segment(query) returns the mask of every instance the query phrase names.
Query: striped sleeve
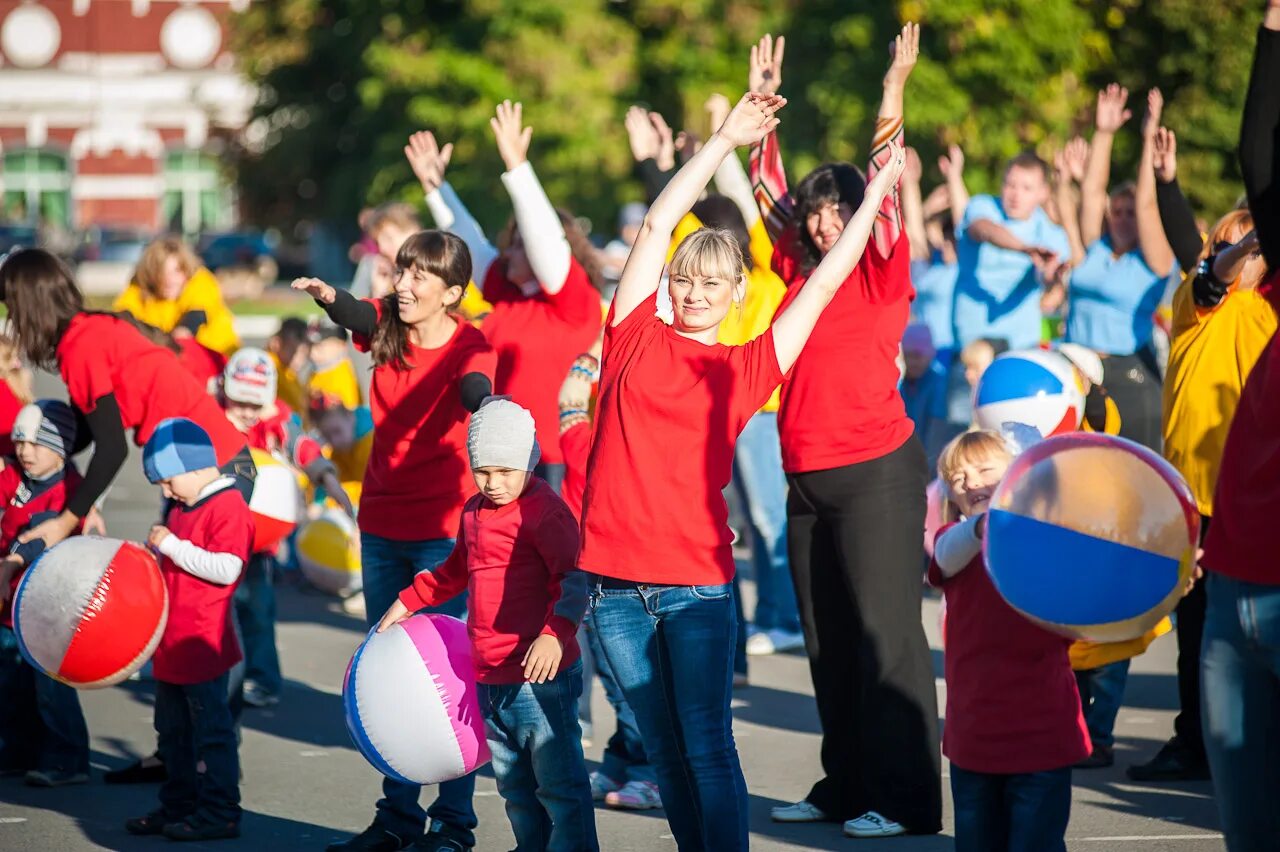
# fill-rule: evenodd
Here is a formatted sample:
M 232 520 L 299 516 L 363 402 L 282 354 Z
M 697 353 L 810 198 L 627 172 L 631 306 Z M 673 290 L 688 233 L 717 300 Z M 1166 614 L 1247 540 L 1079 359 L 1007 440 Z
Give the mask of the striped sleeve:
M 873 233 L 876 246 L 882 256 L 887 256 L 905 228 L 901 210 L 900 189 L 899 183 L 886 195 L 878 213 Z M 878 117 L 872 144 L 872 152 L 868 168 L 868 182 L 889 161 L 889 145 L 895 142 L 899 145 L 905 145 L 904 122 L 902 116 Z
M 767 135 L 761 143 L 752 146 L 750 154 L 750 176 L 754 196 L 769 235 L 776 245 L 791 219 L 794 211 L 794 201 L 789 192 L 776 132 Z

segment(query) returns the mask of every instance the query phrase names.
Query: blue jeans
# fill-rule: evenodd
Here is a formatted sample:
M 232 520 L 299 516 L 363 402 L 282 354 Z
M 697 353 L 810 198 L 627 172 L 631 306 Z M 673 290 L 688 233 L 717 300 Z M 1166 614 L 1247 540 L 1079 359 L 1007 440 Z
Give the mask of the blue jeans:
M 269 695 L 278 695 L 282 687 L 282 678 L 276 640 L 276 596 L 273 577 L 280 568 L 273 554 L 257 553 L 250 556 L 243 580 L 236 589 L 234 601 L 244 650 L 245 664 L 244 680 L 255 684 Z
M 1068 825 L 1071 801 L 1071 767 L 1032 773 L 1004 775 L 973 772 L 951 764 L 951 784 L 955 814 L 955 852 L 1066 852 L 1065 833 Z
M 167 779 L 159 790 L 160 806 L 167 819 L 175 821 L 186 819 L 194 824 L 240 822 L 240 804 L 238 747 L 227 696 L 229 676 L 224 673 L 218 677 L 195 684 L 175 684 L 163 681 L 156 681 L 154 723 L 158 738 L 159 754 L 167 770 Z M 196 771 L 199 761 L 206 765 L 203 774 Z
M 75 689 L 51 678 L 31 666 L 20 653 L 17 638 L 12 628 L 0 625 L 0 770 L 37 770 L 74 773 L 89 773 L 89 743 L 87 729 Z
M 503 798 L 517 844 L 517 852 L 594 852 L 598 849 L 592 797 L 582 750 L 577 704 L 583 688 L 581 661 L 576 661 L 569 669 L 559 672 L 554 679 L 541 684 L 529 683 L 478 685 L 478 697 L 486 725 L 486 734 L 499 793 Z
M 433 570 L 451 554 L 454 542 L 451 538 L 419 541 L 397 541 L 361 532 L 362 578 L 368 625 L 373 627 L 418 573 Z M 383 799 L 377 802 L 376 823 L 402 838 L 415 837 L 423 832 L 429 817 L 469 836 L 478 824 L 472 801 L 475 785 L 474 774 L 439 784 L 436 801 L 425 812 L 418 803 L 421 787 L 383 778 Z M 463 617 L 466 607 L 466 593 L 428 611 Z
M 1131 660 L 1125 659 L 1092 669 L 1075 671 L 1075 675 L 1081 699 L 1083 711 L 1092 743 L 1096 746 L 1111 747 L 1114 743 L 1114 728 L 1118 712 L 1122 704 Z
M 609 738 L 604 751 L 600 771 L 608 778 L 619 784 L 634 780 L 657 784 L 656 775 L 647 758 L 635 715 L 623 694 L 611 667 L 600 646 L 598 630 L 593 626 L 593 614 L 588 612 L 583 625 L 594 662 L 595 672 L 601 683 L 608 701 L 615 712 L 617 721 L 615 733 Z
M 612 588 L 596 583 L 591 592 L 592 622 L 599 635 L 601 650 L 635 716 L 648 756 L 655 768 L 668 822 L 681 852 L 723 852 L 748 849 L 747 793 L 733 736 L 730 709 L 735 621 L 731 584 L 708 586 L 640 586 L 632 588 Z
M 1280 684 L 1280 586 L 1248 583 L 1211 572 L 1206 579 L 1208 600 L 1202 652 L 1202 722 L 1206 748 L 1227 847 L 1232 852 L 1255 852 L 1274 849 L 1280 833 Z
M 740 492 L 749 519 L 754 574 L 757 586 L 757 602 L 753 622 L 761 630 L 778 629 L 793 632 L 801 632 L 797 602 L 789 565 L 787 546 L 787 485 L 782 463 L 776 412 L 758 412 L 749 421 L 737 441 L 734 460 L 734 482 Z

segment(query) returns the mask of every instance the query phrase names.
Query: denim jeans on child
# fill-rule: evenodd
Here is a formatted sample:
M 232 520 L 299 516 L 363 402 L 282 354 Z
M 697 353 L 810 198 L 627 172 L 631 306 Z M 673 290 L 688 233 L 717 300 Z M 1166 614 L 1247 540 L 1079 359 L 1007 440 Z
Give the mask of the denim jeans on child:
M 740 492 L 751 529 L 747 534 L 751 545 L 753 570 L 757 588 L 757 600 L 753 623 L 760 630 L 778 629 L 798 633 L 801 629 L 794 587 L 790 572 L 787 545 L 787 485 L 782 463 L 776 412 L 758 412 L 748 421 L 735 446 L 733 480 Z
M 606 657 L 601 650 L 598 633 L 592 622 L 592 613 L 588 612 L 583 622 L 595 665 L 595 672 L 601 683 L 607 700 L 616 714 L 616 728 L 606 744 L 600 768 L 603 775 L 620 785 L 630 781 L 644 781 L 657 785 L 656 774 L 645 753 L 643 741 L 636 723 L 635 715 L 624 697 Z
M 577 705 L 583 687 L 581 661 L 577 662 L 546 683 L 478 684 L 478 697 L 486 725 L 486 737 L 491 752 L 494 773 L 517 844 L 517 852 L 595 852 L 598 848 L 591 791 L 582 750 Z
M 454 540 L 397 541 L 361 532 L 363 590 L 369 627 L 374 626 L 419 572 L 433 570 L 446 559 L 453 549 Z M 383 798 L 378 801 L 375 823 L 400 837 L 413 838 L 423 833 L 428 818 L 439 821 L 468 836 L 478 824 L 472 801 L 475 783 L 473 774 L 461 778 L 439 784 L 436 801 L 424 812 L 419 803 L 421 787 L 383 778 Z M 428 611 L 463 617 L 466 606 L 466 593 Z
M 636 718 L 648 756 L 657 773 L 659 789 L 676 844 L 684 852 L 737 852 L 748 848 L 747 793 L 732 732 L 731 699 L 734 636 L 737 628 L 730 584 L 707 586 L 632 585 L 593 578 L 590 609 L 602 652 Z
M 1207 610 L 1202 650 L 1202 720 L 1205 743 L 1226 843 L 1231 852 L 1258 852 L 1275 849 L 1280 833 L 1280 679 L 1280 585 L 1265 585 L 1246 582 L 1210 572 L 1207 577 Z
M 971 772 L 952 764 L 950 769 L 955 818 L 955 852 L 1066 852 L 1064 837 L 1068 825 L 1072 793 L 1070 767 L 1033 773 L 1006 775 Z
M 0 771 L 37 770 L 78 774 L 89 772 L 89 745 L 87 729 L 75 689 L 52 679 L 29 665 L 20 653 L 16 635 L 10 627 L 0 626 Z
M 1093 744 L 1109 747 L 1114 745 L 1114 728 L 1118 712 L 1122 704 L 1131 660 L 1125 659 L 1087 670 L 1077 670 L 1075 674 L 1088 730 Z
M 237 741 L 228 702 L 228 673 L 193 685 L 156 681 L 154 723 L 158 736 L 158 752 L 167 770 L 167 779 L 160 788 L 159 799 L 165 816 L 174 821 L 186 819 L 195 824 L 240 822 L 239 766 Z M 196 770 L 200 761 L 206 765 L 202 774 Z
M 235 593 L 235 608 L 240 628 L 245 660 L 244 680 L 255 684 L 268 695 L 278 696 L 282 687 L 282 678 L 276 640 L 276 598 L 274 580 L 279 568 L 274 555 L 266 553 L 258 553 L 250 557 L 244 576 Z

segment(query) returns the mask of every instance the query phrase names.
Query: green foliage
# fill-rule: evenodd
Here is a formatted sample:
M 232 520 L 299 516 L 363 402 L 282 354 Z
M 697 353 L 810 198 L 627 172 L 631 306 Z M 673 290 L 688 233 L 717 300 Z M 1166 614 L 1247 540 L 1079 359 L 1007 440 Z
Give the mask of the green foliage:
M 263 93 L 239 170 L 241 190 L 251 213 L 265 222 L 327 221 L 349 227 L 361 206 L 394 198 L 420 202 L 420 192 L 401 153 L 410 132 L 427 127 L 456 145 L 449 178 L 486 226 L 497 227 L 510 213 L 497 178 L 502 168 L 487 124 L 497 100 L 521 99 L 535 135 L 530 155 L 553 200 L 609 229 L 618 203 L 639 197 L 621 118 L 628 104 L 639 101 L 660 110 L 674 126 L 707 134 L 703 102 L 715 90 L 734 97 L 745 87 L 748 48 L 766 30 L 788 35 L 783 92 L 791 99 L 780 131 L 793 180 L 823 160 L 865 158 L 880 97 L 888 45 L 903 20 L 919 20 L 923 25 L 922 59 L 907 89 L 907 138 L 923 154 L 927 185 L 940 179 L 931 165 L 947 143 L 965 148 L 972 191 L 998 188 L 1002 162 L 1022 149 L 1033 148 L 1046 157 L 1071 134 L 1091 131 L 1094 92 L 1115 78 L 1130 88 L 1134 119 L 1117 140 L 1114 180 L 1130 178 L 1138 153 L 1138 128 L 1148 86 L 1160 85 L 1166 97 L 1165 123 L 1178 133 L 1183 186 L 1208 217 L 1224 211 L 1241 191 L 1234 153 L 1257 13 L 1255 0 L 900 0 L 856 4 L 841 0 L 278 0 L 250 5 L 231 28 L 242 66 Z

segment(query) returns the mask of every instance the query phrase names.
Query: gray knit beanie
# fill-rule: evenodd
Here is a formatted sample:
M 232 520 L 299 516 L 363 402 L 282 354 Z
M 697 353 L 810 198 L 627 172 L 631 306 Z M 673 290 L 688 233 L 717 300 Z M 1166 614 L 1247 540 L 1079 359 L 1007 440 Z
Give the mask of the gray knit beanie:
M 468 431 L 467 446 L 471 468 L 495 467 L 531 471 L 539 461 L 540 451 L 536 437 L 535 422 L 529 411 L 505 397 L 494 397 L 487 401 L 472 415 Z

